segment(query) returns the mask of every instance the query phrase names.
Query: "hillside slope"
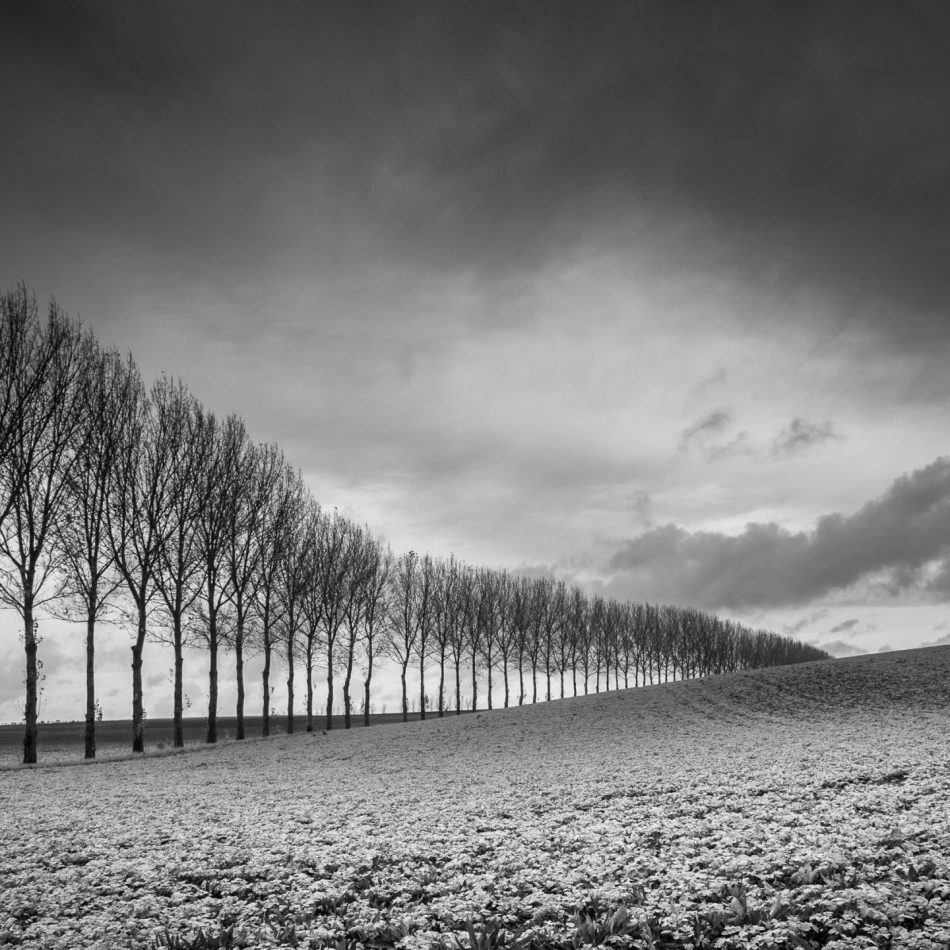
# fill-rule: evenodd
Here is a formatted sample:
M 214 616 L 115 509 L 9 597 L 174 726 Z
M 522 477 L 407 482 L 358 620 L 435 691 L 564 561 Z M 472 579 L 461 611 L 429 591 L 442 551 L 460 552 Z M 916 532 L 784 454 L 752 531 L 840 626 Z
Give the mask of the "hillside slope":
M 157 934 L 231 931 L 249 946 L 313 945 L 347 935 L 365 946 L 435 946 L 465 934 L 469 918 L 476 936 L 522 931 L 523 946 L 567 947 L 579 939 L 596 942 L 612 930 L 625 945 L 751 947 L 880 945 L 939 947 L 950 941 L 950 646 L 738 674 L 407 725 L 251 741 L 165 758 L 0 773 L 0 943 L 38 947 L 149 946 Z

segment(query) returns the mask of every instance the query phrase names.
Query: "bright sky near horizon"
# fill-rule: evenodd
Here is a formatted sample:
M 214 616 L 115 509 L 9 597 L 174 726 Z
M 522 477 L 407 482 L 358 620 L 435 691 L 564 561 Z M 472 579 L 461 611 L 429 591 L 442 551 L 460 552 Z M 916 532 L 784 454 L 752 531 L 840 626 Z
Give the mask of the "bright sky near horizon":
M 950 578 L 950 179 L 950 8 L 940 2 L 658 3 L 479 2 L 111 2 L 6 2 L 0 10 L 0 86 L 4 91 L 4 142 L 0 154 L 0 286 L 22 280 L 92 326 L 102 341 L 133 352 L 148 379 L 163 371 L 181 377 L 212 410 L 241 413 L 255 439 L 280 443 L 322 502 L 372 526 L 400 551 L 412 548 L 469 562 L 556 574 L 619 598 L 690 604 L 809 640 L 839 655 L 948 641 Z M 80 636 L 52 624 L 44 647 L 48 717 L 81 715 Z M 0 612 L 0 720 L 19 718 L 22 649 L 10 612 Z M 115 717 L 126 715 L 127 658 L 120 631 L 104 634 L 103 676 L 114 677 Z M 156 654 L 153 673 L 164 683 L 168 663 Z

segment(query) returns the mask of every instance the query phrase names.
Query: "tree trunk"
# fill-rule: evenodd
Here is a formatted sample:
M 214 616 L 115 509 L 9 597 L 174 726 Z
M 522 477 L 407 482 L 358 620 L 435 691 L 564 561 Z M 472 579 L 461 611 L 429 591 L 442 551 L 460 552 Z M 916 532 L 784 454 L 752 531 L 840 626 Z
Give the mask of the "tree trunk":
M 455 675 L 456 697 L 456 715 L 461 715 L 461 664 L 458 660 L 455 664 Z
M 444 693 L 445 683 L 445 654 L 443 651 L 440 656 L 440 675 L 438 701 L 438 715 L 440 718 L 444 717 L 445 711 Z
M 350 710 L 353 703 L 350 697 L 350 683 L 353 678 L 353 654 L 356 644 L 351 634 L 347 645 L 346 662 L 346 674 L 343 678 L 343 729 L 349 729 L 352 724 L 350 721 Z
M 25 731 L 23 743 L 23 764 L 35 764 L 37 760 L 38 677 L 37 651 L 38 644 L 33 624 L 33 611 L 32 598 L 25 596 L 24 615 L 24 632 L 26 671 Z
M 173 710 L 173 747 L 180 748 L 184 746 L 183 731 L 183 639 L 180 614 L 173 618 L 174 660 L 174 687 Z
M 492 666 L 490 660 L 487 664 L 487 709 L 492 711 Z
M 144 715 L 142 674 L 143 654 L 146 632 L 146 608 L 144 603 L 138 607 L 138 621 L 136 641 L 132 647 L 133 694 L 132 698 L 133 752 L 144 752 Z
M 269 684 L 271 661 L 271 654 L 272 650 L 269 636 L 265 631 L 264 638 L 264 662 L 262 676 L 263 702 L 262 717 L 262 736 L 266 737 L 270 735 L 270 688 Z
M 509 687 L 508 666 L 506 662 L 503 667 L 504 693 L 504 707 L 509 708 Z
M 372 641 L 370 637 L 367 642 L 367 670 L 364 682 L 364 726 L 370 726 L 370 700 L 371 682 L 373 667 L 373 660 Z
M 87 759 L 95 758 L 96 752 L 95 661 L 95 642 L 94 638 L 95 630 L 96 602 L 94 597 L 88 606 L 86 638 L 86 705 L 84 742 L 85 748 L 83 756 Z
M 244 625 L 243 611 L 239 611 L 235 636 L 235 661 L 237 688 L 236 714 L 237 718 L 236 729 L 236 740 L 243 740 L 245 736 L 244 713 L 245 696 L 243 651 Z
M 402 711 L 403 723 L 408 722 L 408 703 L 406 677 L 407 663 L 403 663 L 401 670 L 402 704 Z
M 425 666 L 424 659 L 420 659 L 420 720 L 426 720 L 426 699 L 424 674 Z
M 308 640 L 305 656 L 306 678 L 306 732 L 313 733 L 313 701 L 314 697 L 313 680 L 313 638 Z
M 294 730 L 294 684 L 293 637 L 291 634 L 288 639 L 288 668 L 287 691 L 287 713 L 286 734 L 293 734 Z
M 344 703 L 344 729 L 351 729 L 351 699 L 350 688 L 352 677 L 353 661 L 354 663 L 352 645 L 348 654 L 348 658 L 343 687 Z
M 332 648 L 328 647 L 327 662 L 328 662 L 327 673 L 327 682 L 328 690 L 327 695 L 326 718 L 326 729 L 330 731 L 333 727 L 332 714 L 334 695 L 334 687 L 333 664 Z
M 218 696 L 218 670 L 217 665 L 218 643 L 216 624 L 216 619 L 213 615 L 209 620 L 209 643 L 210 651 L 209 674 L 209 693 L 208 724 L 206 742 L 212 744 L 217 743 L 217 724 L 216 719 Z

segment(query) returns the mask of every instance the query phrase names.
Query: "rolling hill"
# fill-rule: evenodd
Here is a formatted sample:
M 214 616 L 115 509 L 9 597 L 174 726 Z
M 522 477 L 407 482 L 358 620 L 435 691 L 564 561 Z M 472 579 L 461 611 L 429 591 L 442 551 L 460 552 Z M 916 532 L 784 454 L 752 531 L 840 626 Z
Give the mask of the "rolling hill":
M 604 944 L 635 947 L 946 947 L 950 932 L 950 646 L 769 669 L 570 699 L 528 707 L 340 733 L 285 736 L 197 749 L 184 755 L 0 772 L 0 944 L 40 947 L 262 946 L 563 947 Z

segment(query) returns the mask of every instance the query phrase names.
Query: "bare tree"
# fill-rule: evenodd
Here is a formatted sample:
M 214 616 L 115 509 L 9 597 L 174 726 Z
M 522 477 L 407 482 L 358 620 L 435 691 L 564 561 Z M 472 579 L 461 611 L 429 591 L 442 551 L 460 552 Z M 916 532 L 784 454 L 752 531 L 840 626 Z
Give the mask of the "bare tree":
M 514 654 L 517 660 L 519 683 L 518 706 L 523 705 L 525 700 L 524 665 L 530 651 L 531 605 L 531 581 L 524 577 L 520 577 L 512 582 L 510 619 L 514 640 Z
M 349 548 L 353 530 L 351 524 L 334 509 L 333 513 L 326 514 L 321 520 L 318 534 L 316 563 L 317 575 L 316 581 L 321 603 L 327 678 L 326 729 L 332 729 L 332 713 L 334 698 L 334 673 L 337 660 L 335 649 L 339 633 L 344 623 L 349 593 L 347 578 L 349 567 Z M 349 710 L 349 697 L 347 693 L 345 700 Z
M 461 687 L 461 666 L 467 647 L 467 629 L 464 621 L 465 601 L 463 586 L 468 571 L 465 566 L 456 562 L 454 558 L 450 560 L 444 581 L 442 599 L 442 607 L 448 632 L 448 644 L 454 672 L 455 698 L 455 707 L 456 715 L 460 715 L 462 710 Z
M 202 479 L 209 462 L 210 444 L 204 437 L 202 408 L 180 380 L 167 380 L 156 393 L 162 404 L 162 410 L 177 437 L 168 447 L 171 470 L 166 503 L 158 515 L 163 542 L 154 568 L 154 581 L 171 624 L 170 641 L 174 656 L 173 679 L 173 743 L 175 747 L 184 747 L 183 712 L 183 679 L 184 647 L 191 631 L 192 636 L 197 624 L 189 622 L 189 614 L 201 592 L 199 577 L 203 562 L 198 537 L 198 515 L 201 502 Z M 168 635 L 152 633 L 153 638 L 168 643 Z
M 550 585 L 547 579 L 539 578 L 532 582 L 528 615 L 528 654 L 531 662 L 532 678 L 532 703 L 538 703 L 538 675 L 540 664 L 540 659 L 544 643 L 543 631 Z
M 434 647 L 433 652 L 438 658 L 439 680 L 437 702 L 438 716 L 443 718 L 445 711 L 445 674 L 446 664 L 451 648 L 455 605 L 454 601 L 457 576 L 457 566 L 453 555 L 447 562 L 440 560 L 434 562 L 431 602 L 431 624 Z
M 8 517 L 0 526 L 0 549 L 11 566 L 0 570 L 0 600 L 17 610 L 23 622 L 26 660 L 26 681 L 24 763 L 36 763 L 39 670 L 37 656 L 39 639 L 35 619 L 36 608 L 61 592 L 46 587 L 61 564 L 61 551 L 53 543 L 55 526 L 67 495 L 70 474 L 85 435 L 86 381 L 85 367 L 89 349 L 83 331 L 51 301 L 47 325 L 27 354 L 46 368 L 38 385 L 32 388 L 32 397 L 14 412 L 15 429 L 0 470 Z M 31 367 L 25 366 L 23 385 L 30 386 Z M 12 381 L 15 394 L 20 382 Z
M 322 556 L 321 537 L 325 529 L 325 516 L 315 503 L 310 510 L 304 528 L 307 539 L 308 558 L 303 567 L 301 602 L 302 629 L 304 636 L 303 650 L 306 681 L 306 732 L 313 732 L 314 710 L 314 673 L 318 652 L 325 648 L 322 580 L 319 560 Z
M 402 696 L 402 717 L 404 722 L 408 721 L 407 673 L 409 664 L 415 654 L 419 633 L 418 604 L 421 581 L 420 559 L 416 552 L 410 551 L 396 561 L 392 577 L 390 625 L 386 642 L 386 653 L 399 665 Z
M 419 692 L 420 718 L 425 721 L 429 702 L 425 682 L 425 671 L 430 657 L 432 641 L 432 614 L 435 573 L 434 561 L 426 553 L 419 561 L 418 582 L 416 586 L 415 606 L 414 610 L 417 630 L 414 647 L 415 654 L 419 664 L 420 682 Z
M 579 665 L 583 664 L 585 694 L 587 690 L 587 661 L 589 645 L 589 600 L 580 589 L 575 587 L 569 591 L 566 607 L 566 623 L 570 631 L 568 638 L 570 645 L 570 666 L 572 674 L 573 695 L 578 695 L 577 675 L 579 670 Z
M 603 661 L 603 646 L 606 622 L 606 603 L 602 597 L 594 597 L 592 603 L 590 619 L 590 653 L 594 666 L 594 678 L 595 692 L 600 693 L 600 680 Z
M 551 685 L 553 668 L 551 663 L 556 663 L 556 657 L 558 649 L 558 639 L 563 624 L 564 612 L 564 605 L 566 598 L 566 586 L 563 581 L 555 581 L 551 579 L 546 584 L 546 590 L 543 603 L 542 626 L 542 651 L 544 659 L 546 682 L 546 698 L 549 702 L 552 698 L 552 689 Z
M 513 584 L 511 576 L 505 571 L 495 571 L 492 575 L 494 609 L 493 613 L 496 626 L 495 639 L 497 650 L 497 660 L 503 675 L 504 698 L 503 703 L 506 709 L 510 703 L 509 667 L 516 653 L 518 635 L 512 618 L 513 606 Z
M 283 633 L 283 645 L 288 667 L 287 690 L 287 714 L 286 733 L 294 733 L 294 706 L 295 662 L 297 653 L 296 638 L 300 628 L 307 585 L 313 582 L 314 533 L 313 524 L 320 516 L 319 508 L 306 489 L 298 471 L 287 471 L 286 478 L 288 489 L 286 523 L 284 527 L 285 539 L 280 550 L 277 595 L 281 605 Z
M 243 450 L 236 458 L 234 471 L 235 489 L 230 496 L 229 521 L 226 533 L 226 560 L 231 601 L 234 611 L 234 628 L 233 639 L 237 691 L 236 710 L 236 740 L 245 739 L 244 707 L 245 703 L 244 660 L 248 619 L 253 610 L 261 576 L 261 562 L 266 550 L 264 539 L 268 507 L 277 489 L 283 465 L 282 456 L 274 447 L 245 443 Z
M 270 733 L 271 688 L 270 677 L 273 651 L 277 638 L 277 625 L 281 616 L 281 603 L 279 592 L 283 548 L 286 544 L 291 517 L 296 515 L 296 498 L 299 482 L 298 474 L 287 465 L 282 452 L 276 445 L 264 445 L 261 452 L 267 457 L 262 465 L 275 467 L 279 474 L 271 491 L 266 498 L 261 519 L 256 525 L 256 544 L 259 549 L 254 578 L 253 605 L 257 621 L 257 643 L 264 657 L 262 676 L 262 734 L 267 737 Z
M 174 394 L 179 386 L 164 376 L 158 379 L 147 397 L 140 385 L 131 389 L 122 408 L 114 487 L 108 511 L 111 545 L 115 563 L 133 605 L 136 627 L 132 650 L 132 692 L 133 752 L 144 752 L 144 715 L 142 666 L 148 619 L 157 590 L 155 578 L 166 543 L 169 520 L 166 516 L 175 491 L 175 447 L 187 436 Z
M 346 571 L 343 581 L 344 591 L 343 612 L 346 630 L 343 661 L 344 728 L 350 729 L 351 725 L 351 685 L 357 648 L 362 635 L 365 615 L 365 600 L 368 594 L 373 569 L 378 557 L 378 544 L 366 528 L 351 527 L 346 548 Z
M 559 677 L 560 698 L 565 698 L 566 692 L 565 680 L 568 672 L 574 669 L 574 662 L 578 651 L 577 636 L 577 630 L 572 621 L 573 617 L 571 600 L 572 590 L 567 588 L 562 582 L 561 592 L 556 599 L 561 612 L 560 622 L 558 626 L 556 665 Z M 574 691 L 576 696 L 576 680 Z
M 472 689 L 471 698 L 471 707 L 474 712 L 478 707 L 478 674 L 482 652 L 482 629 L 479 620 L 479 584 L 477 571 L 469 566 L 460 574 L 459 585 L 459 617 L 461 625 L 461 636 L 466 648 L 466 654 L 470 667 Z
M 121 577 L 114 569 L 114 556 L 108 540 L 108 506 L 113 487 L 123 405 L 142 384 L 132 361 L 125 362 L 116 351 L 103 353 L 90 335 L 84 340 L 83 372 L 85 377 L 81 386 L 85 401 L 82 412 L 84 430 L 78 441 L 78 450 L 66 478 L 66 498 L 55 526 L 56 544 L 62 556 L 64 594 L 81 605 L 86 627 L 86 701 L 84 738 L 84 757 L 94 759 L 96 752 L 95 635 L 97 622 L 109 605 L 111 596 L 121 582 Z
M 364 691 L 363 706 L 364 725 L 368 726 L 370 722 L 370 695 L 379 630 L 384 630 L 389 614 L 389 602 L 390 580 L 393 563 L 392 551 L 388 546 L 384 548 L 377 540 L 367 549 L 367 562 L 362 597 L 363 646 L 365 661 L 363 684 Z
M 477 608 L 476 612 L 479 650 L 485 666 L 487 677 L 486 690 L 487 698 L 486 705 L 490 711 L 493 707 L 493 671 L 495 666 L 498 628 L 498 613 L 499 605 L 495 580 L 495 573 L 487 568 L 480 568 L 477 573 Z
M 240 465 L 247 446 L 247 437 L 243 421 L 235 415 L 228 416 L 222 424 L 210 412 L 200 415 L 196 437 L 207 445 L 203 466 L 198 475 L 199 490 L 196 514 L 196 534 L 202 565 L 202 622 L 199 627 L 200 635 L 209 649 L 209 698 L 206 742 L 217 743 L 218 653 L 223 637 L 219 622 L 219 615 L 230 597 L 230 574 L 228 557 L 232 544 L 229 532 L 233 524 L 232 514 L 239 485 Z

